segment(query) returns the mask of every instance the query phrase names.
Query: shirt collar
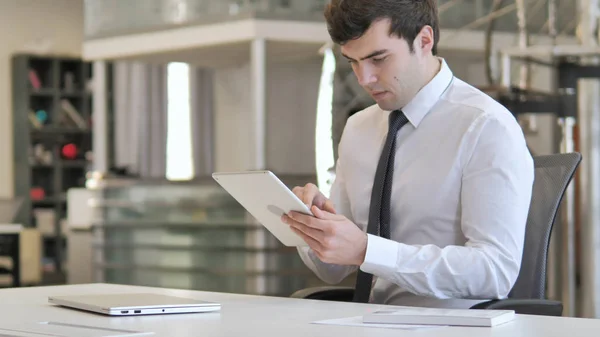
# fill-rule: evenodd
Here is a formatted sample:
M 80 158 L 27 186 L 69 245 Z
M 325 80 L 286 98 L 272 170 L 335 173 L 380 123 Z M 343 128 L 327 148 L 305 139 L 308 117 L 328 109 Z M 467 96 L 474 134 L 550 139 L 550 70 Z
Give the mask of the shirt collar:
M 439 58 L 441 66 L 439 71 L 430 82 L 423 87 L 417 94 L 402 110 L 410 122 L 416 129 L 425 116 L 438 101 L 442 95 L 452 82 L 454 76 L 451 70 L 448 66 L 443 58 Z

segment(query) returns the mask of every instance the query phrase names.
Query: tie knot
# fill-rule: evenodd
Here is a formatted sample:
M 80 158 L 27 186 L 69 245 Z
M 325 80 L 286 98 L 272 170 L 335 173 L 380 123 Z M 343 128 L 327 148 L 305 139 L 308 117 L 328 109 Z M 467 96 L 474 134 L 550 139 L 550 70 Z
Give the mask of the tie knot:
M 403 110 L 395 110 L 390 113 L 389 118 L 389 132 L 391 133 L 395 133 L 404 125 L 408 122 L 408 120 L 406 116 L 402 111 Z

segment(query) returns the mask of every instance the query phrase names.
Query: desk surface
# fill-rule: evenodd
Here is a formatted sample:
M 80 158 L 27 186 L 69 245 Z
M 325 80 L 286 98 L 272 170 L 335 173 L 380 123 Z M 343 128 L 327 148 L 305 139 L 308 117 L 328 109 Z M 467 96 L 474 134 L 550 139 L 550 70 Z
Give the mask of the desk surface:
M 600 320 L 589 319 L 518 315 L 514 321 L 494 328 L 446 327 L 418 331 L 309 324 L 313 321 L 361 315 L 382 306 L 374 305 L 241 295 L 103 284 L 89 284 L 45 287 L 15 288 L 0 290 L 1 327 L 8 322 L 16 323 L 46 321 L 65 322 L 119 329 L 154 332 L 153 336 L 170 336 L 174 337 L 193 336 L 256 336 L 260 337 L 283 336 L 287 337 L 334 336 L 350 337 L 355 336 L 413 336 L 460 337 L 464 336 L 477 337 L 514 337 L 543 336 L 547 337 L 582 336 L 597 336 L 600 329 Z M 125 293 L 128 292 L 151 292 L 179 296 L 184 296 L 222 303 L 221 313 L 183 314 L 144 316 L 111 317 L 59 307 L 47 303 L 48 295 Z

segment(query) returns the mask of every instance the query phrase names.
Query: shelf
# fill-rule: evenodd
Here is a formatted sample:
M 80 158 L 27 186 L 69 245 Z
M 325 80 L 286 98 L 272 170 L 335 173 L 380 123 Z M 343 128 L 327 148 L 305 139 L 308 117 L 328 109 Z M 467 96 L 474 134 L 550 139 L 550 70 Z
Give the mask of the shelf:
M 229 246 L 225 245 L 213 246 L 209 246 L 202 244 L 185 245 L 167 244 L 163 244 L 118 243 L 93 243 L 93 249 L 101 249 L 105 251 L 123 250 L 128 251 L 150 250 L 165 251 L 203 252 L 218 253 L 228 252 L 241 253 L 289 253 L 296 254 L 296 249 L 293 247 L 283 247 L 279 246 L 273 247 L 266 247 L 262 248 L 243 245 L 244 246 Z
M 205 221 L 175 221 L 171 219 L 158 220 L 140 219 L 134 220 L 108 221 L 96 221 L 92 224 L 101 228 L 115 227 L 121 229 L 128 229 L 143 230 L 161 228 L 169 230 L 175 230 L 175 228 L 180 228 L 195 230 L 228 230 L 232 229 L 237 230 L 260 230 L 264 230 L 264 227 L 253 221 L 241 219 L 237 220 L 226 219 L 220 220 L 213 219 Z
M 92 76 L 92 63 L 76 57 L 54 55 L 42 56 L 27 53 L 14 55 L 11 59 L 12 73 L 13 139 L 15 196 L 23 197 L 28 201 L 15 217 L 15 221 L 27 225 L 36 223 L 35 208 L 44 208 L 55 213 L 53 222 L 57 223 L 67 216 L 66 192 L 71 187 L 85 187 L 85 178 L 90 162 L 85 159 L 88 152 L 92 150 L 92 130 L 91 126 L 93 93 L 87 89 Z M 64 248 L 53 244 L 43 254 L 44 259 L 54 262 L 58 271 L 64 270 Z M 43 188 L 45 195 L 43 200 L 32 200 L 30 196 L 42 197 L 31 192 L 33 187 Z M 66 150 L 72 151 L 74 160 L 65 159 L 61 153 Z M 74 144 L 72 149 L 64 148 L 65 144 Z M 111 82 L 107 82 L 107 90 L 112 91 Z
M 42 89 L 37 89 L 39 90 L 31 89 L 30 95 L 34 97 L 51 97 L 55 95 L 56 91 L 53 89 L 48 88 L 44 88 Z
M 31 164 L 31 167 L 34 169 L 53 169 L 54 167 L 54 165 L 50 164 L 41 164 L 37 163 L 35 164 Z
M 54 169 L 55 167 L 66 168 L 78 168 L 85 169 L 88 165 L 92 164 L 91 163 L 85 160 L 68 160 L 60 159 L 55 165 L 54 163 L 48 164 L 41 164 L 39 163 L 31 164 L 31 168 L 36 169 Z
M 66 203 L 66 195 L 67 194 L 56 197 L 49 197 L 39 200 L 32 200 L 32 204 L 35 206 L 52 206 L 56 204 Z
M 39 200 L 32 200 L 32 205 L 35 207 L 46 207 L 53 206 L 56 204 L 57 200 L 58 199 L 50 197 L 48 198 L 47 198 Z
M 59 94 L 61 98 L 81 98 L 87 96 L 85 95 L 90 95 L 89 93 L 82 91 L 63 91 L 65 90 L 61 91 L 60 90 Z
M 57 237 L 54 233 L 50 234 L 42 234 L 41 236 L 42 240 L 47 241 L 54 241 L 58 239 L 58 235 Z M 60 236 L 60 240 L 64 242 L 66 242 L 67 238 L 64 234 Z
M 30 88 L 30 95 L 33 97 L 54 97 L 56 96 L 62 98 L 80 98 L 88 96 L 91 96 L 91 93 L 81 90 L 70 91 L 64 90 L 58 90 L 50 88 L 46 88 L 36 89 Z
M 31 130 L 32 136 L 58 136 L 58 135 L 62 136 L 66 134 L 74 135 L 81 134 L 81 135 L 92 134 L 90 129 L 67 128 L 59 127 L 54 127 L 50 126 L 39 129 L 35 129 Z
M 310 271 L 302 267 L 296 268 L 282 268 L 274 270 L 228 269 L 224 265 L 220 268 L 215 268 L 211 266 L 205 267 L 187 267 L 155 265 L 148 265 L 128 263 L 95 262 L 94 267 L 102 269 L 137 271 L 143 270 L 148 271 L 175 273 L 204 274 L 214 277 L 258 277 L 281 276 L 305 276 L 312 275 Z
M 61 167 L 66 168 L 85 168 L 91 163 L 85 160 L 61 160 L 59 164 Z

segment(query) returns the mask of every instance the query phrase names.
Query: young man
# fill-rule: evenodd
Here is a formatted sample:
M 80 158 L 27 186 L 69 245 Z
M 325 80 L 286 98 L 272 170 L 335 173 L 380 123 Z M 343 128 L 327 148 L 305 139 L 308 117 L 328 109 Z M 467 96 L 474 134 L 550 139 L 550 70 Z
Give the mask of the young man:
M 310 246 L 299 250 L 301 258 L 321 279 L 329 283 L 337 283 L 358 269 L 355 301 L 401 305 L 465 308 L 483 300 L 505 298 L 514 284 L 519 273 L 526 223 L 534 176 L 533 162 L 520 127 L 512 114 L 491 98 L 454 76 L 444 59 L 436 56 L 439 33 L 436 0 L 332 0 L 324 12 L 332 40 L 341 45 L 341 51 L 351 64 L 358 81 L 377 103 L 348 119 L 340 144 L 335 181 L 329 200 L 312 184 L 294 188 L 294 192 L 310 207 L 315 217 L 292 213 L 281 218 Z

